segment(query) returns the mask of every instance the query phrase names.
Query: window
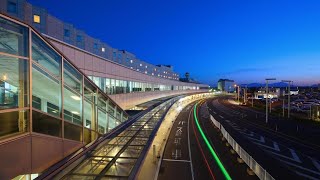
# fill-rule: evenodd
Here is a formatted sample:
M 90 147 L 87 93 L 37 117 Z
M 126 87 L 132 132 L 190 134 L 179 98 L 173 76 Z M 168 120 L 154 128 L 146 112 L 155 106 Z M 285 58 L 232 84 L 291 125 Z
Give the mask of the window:
M 35 106 L 33 107 L 57 117 L 60 117 L 61 103 L 61 86 L 60 81 L 54 78 L 50 75 L 41 69 L 37 66 L 33 64 L 32 77 L 33 84 L 32 89 L 33 94 L 32 94 L 34 98 L 32 104 Z
M 0 45 L 0 52 L 22 56 L 28 56 L 28 30 L 27 28 L 17 24 L 11 22 L 4 19 L 0 17 Z
M 12 13 L 17 13 L 17 4 L 15 2 L 11 2 L 9 1 L 7 5 L 7 12 Z
M 28 83 L 29 85 L 28 78 L 28 63 L 26 60 L 9 57 L 0 55 L 0 109 L 18 108 L 22 108 L 28 105 Z
M 103 52 L 105 52 L 105 48 L 103 46 L 101 50 Z
M 38 15 L 34 15 L 33 18 L 34 23 L 40 23 L 40 16 Z
M 98 49 L 98 44 L 96 43 L 94 43 L 93 47 L 94 49 Z
M 46 70 L 47 71 L 51 73 L 57 77 L 60 77 L 61 57 L 59 54 L 58 54 L 50 47 L 44 42 L 35 34 L 33 32 L 32 37 L 32 55 L 33 61 L 45 68 Z
M 130 63 L 133 63 L 133 60 L 130 60 Z
M 82 42 L 82 36 L 81 35 L 77 35 L 76 38 L 77 42 Z
M 64 36 L 66 37 L 70 37 L 70 30 L 68 29 L 64 29 Z

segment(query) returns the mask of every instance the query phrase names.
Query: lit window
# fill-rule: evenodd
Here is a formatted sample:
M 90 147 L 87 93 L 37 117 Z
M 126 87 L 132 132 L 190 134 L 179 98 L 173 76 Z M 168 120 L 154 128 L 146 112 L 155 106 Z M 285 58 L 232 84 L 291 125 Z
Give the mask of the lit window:
M 154 73 L 151 74 L 154 75 Z
M 34 22 L 36 23 L 40 23 L 40 16 L 38 15 L 34 15 L 33 18 Z
M 130 60 L 130 63 L 133 63 L 133 60 Z
M 139 65 L 142 66 L 142 64 Z
M 145 71 L 145 74 L 147 74 L 147 71 Z
M 139 69 L 136 70 L 139 71 Z
M 147 66 L 144 67 L 147 68 Z
M 155 70 L 156 71 L 157 71 L 156 67 Z
M 101 50 L 103 52 L 105 52 L 105 48 L 103 46 Z

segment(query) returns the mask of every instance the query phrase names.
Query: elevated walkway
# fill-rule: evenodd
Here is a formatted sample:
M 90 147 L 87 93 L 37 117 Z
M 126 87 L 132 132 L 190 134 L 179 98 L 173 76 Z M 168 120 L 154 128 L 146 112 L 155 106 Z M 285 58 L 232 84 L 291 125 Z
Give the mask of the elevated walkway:
M 90 146 L 86 150 L 71 158 L 67 159 L 63 162 L 59 163 L 37 178 L 39 179 L 102 179 L 106 178 L 115 179 L 134 179 L 142 161 L 144 160 L 145 154 L 148 150 L 151 143 L 164 117 L 171 106 L 174 103 L 181 97 L 176 97 L 154 106 L 142 112 L 135 117 L 129 120 L 113 132 L 106 135 L 97 142 Z

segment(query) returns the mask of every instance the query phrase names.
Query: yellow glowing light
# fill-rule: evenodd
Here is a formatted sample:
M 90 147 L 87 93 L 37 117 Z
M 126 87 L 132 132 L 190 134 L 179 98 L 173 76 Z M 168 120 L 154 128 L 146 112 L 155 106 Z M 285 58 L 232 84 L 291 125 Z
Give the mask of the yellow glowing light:
M 7 80 L 7 75 L 3 75 L 3 79 L 4 81 Z
M 40 23 L 40 16 L 38 15 L 34 15 L 33 18 L 34 22 L 36 23 Z
M 72 95 L 71 98 L 73 98 L 75 100 L 80 101 L 82 99 L 78 96 Z

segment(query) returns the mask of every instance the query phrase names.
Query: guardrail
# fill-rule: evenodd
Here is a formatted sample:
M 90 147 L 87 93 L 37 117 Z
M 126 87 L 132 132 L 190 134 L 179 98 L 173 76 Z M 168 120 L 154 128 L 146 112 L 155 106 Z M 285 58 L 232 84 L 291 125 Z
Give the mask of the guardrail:
M 210 118 L 212 122 L 221 132 L 223 136 L 231 146 L 233 149 L 239 156 L 248 166 L 261 180 L 274 180 L 274 178 L 249 154 L 239 145 L 218 121 L 214 119 L 215 118 L 211 115 L 210 114 Z

